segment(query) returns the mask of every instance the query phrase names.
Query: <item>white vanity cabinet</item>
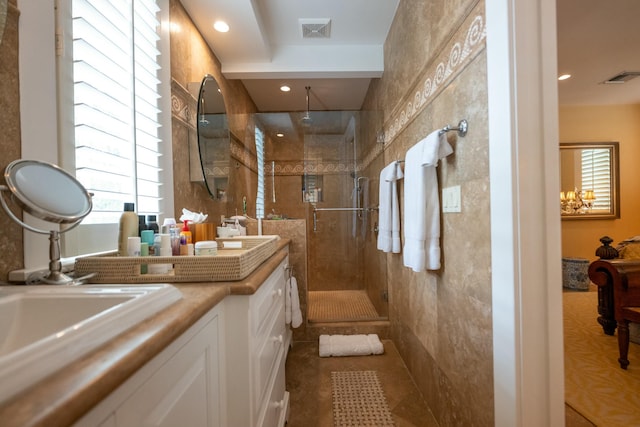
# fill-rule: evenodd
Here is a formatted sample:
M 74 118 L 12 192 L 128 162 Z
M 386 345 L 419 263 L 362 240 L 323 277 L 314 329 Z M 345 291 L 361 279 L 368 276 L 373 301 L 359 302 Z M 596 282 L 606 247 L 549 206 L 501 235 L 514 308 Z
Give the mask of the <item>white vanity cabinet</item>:
M 224 392 L 225 381 L 223 373 L 224 365 L 223 339 L 224 335 L 224 304 L 218 304 L 175 341 L 137 372 L 91 411 L 76 423 L 75 426 L 125 427 L 140 426 L 156 426 L 223 427 L 229 425 L 226 421 L 226 408 Z
M 268 427 L 283 426 L 287 418 L 289 406 L 289 396 L 285 389 L 285 361 L 292 334 L 290 329 L 285 323 L 285 293 L 287 257 L 253 295 L 232 295 L 225 298 L 226 310 L 226 339 L 225 343 L 226 369 L 226 376 L 227 413 L 229 426 Z
M 283 427 L 288 414 L 289 401 L 285 386 L 285 361 L 292 334 L 285 322 L 285 293 L 287 256 L 252 295 L 229 295 L 166 348 L 132 376 L 76 423 L 74 427 L 137 427 L 141 426 L 230 427 Z

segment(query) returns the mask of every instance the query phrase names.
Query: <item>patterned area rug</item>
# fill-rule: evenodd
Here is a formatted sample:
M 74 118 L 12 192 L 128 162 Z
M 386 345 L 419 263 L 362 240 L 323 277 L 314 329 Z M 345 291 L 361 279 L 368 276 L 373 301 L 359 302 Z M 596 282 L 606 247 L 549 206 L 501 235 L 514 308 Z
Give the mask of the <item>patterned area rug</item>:
M 597 321 L 597 292 L 563 292 L 564 314 L 565 374 L 565 395 L 566 403 L 592 422 L 598 426 L 615 427 L 640 426 L 640 345 L 631 342 L 629 352 L 630 365 L 627 370 L 620 369 L 618 362 L 617 336 L 606 336 Z
M 365 291 L 357 290 L 343 290 L 339 291 L 310 291 L 308 294 L 309 313 L 308 314 L 310 322 L 337 322 L 355 320 L 371 320 L 380 318 L 375 308 L 368 297 Z
M 334 427 L 352 427 L 361 426 L 390 427 L 395 425 L 382 389 L 379 382 L 376 371 L 331 371 Z

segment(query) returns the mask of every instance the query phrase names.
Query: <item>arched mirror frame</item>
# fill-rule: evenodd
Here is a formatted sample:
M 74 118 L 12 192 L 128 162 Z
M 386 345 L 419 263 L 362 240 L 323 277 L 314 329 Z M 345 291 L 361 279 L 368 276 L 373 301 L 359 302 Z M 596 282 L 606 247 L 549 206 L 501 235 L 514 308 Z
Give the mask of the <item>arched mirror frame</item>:
M 199 157 L 204 183 L 211 198 L 223 202 L 227 200 L 227 191 L 229 187 L 230 143 L 230 133 L 223 96 L 216 80 L 212 75 L 208 74 L 203 77 L 198 94 L 197 115 L 197 136 Z
M 619 142 L 578 142 L 576 143 L 560 143 L 561 191 L 565 193 L 576 188 L 579 190 L 590 190 L 581 188 L 574 182 L 568 182 L 565 176 L 572 174 L 568 171 L 574 167 L 567 163 L 567 158 L 580 153 L 584 150 L 607 150 L 609 154 L 609 177 L 610 203 L 609 210 L 596 209 L 588 210 L 582 213 L 567 213 L 563 211 L 561 215 L 562 220 L 590 220 L 601 219 L 608 220 L 620 218 L 620 200 L 619 157 Z

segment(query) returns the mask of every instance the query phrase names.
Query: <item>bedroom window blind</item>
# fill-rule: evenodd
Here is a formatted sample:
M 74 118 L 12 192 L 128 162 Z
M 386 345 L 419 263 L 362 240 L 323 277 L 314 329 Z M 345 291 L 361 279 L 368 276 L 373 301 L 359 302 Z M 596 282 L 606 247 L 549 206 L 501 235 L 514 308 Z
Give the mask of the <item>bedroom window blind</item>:
M 611 188 L 611 152 L 607 149 L 584 149 L 582 152 L 581 165 L 582 163 L 582 190 L 588 190 L 593 189 L 596 197 L 592 210 L 603 210 L 610 211 L 612 201 Z

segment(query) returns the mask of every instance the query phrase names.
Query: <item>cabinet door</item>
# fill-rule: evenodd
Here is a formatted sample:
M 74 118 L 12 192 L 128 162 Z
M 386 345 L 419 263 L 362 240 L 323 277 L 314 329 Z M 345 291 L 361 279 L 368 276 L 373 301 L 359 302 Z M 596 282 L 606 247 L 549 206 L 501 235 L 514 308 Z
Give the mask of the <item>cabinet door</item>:
M 177 426 L 202 427 L 220 427 L 224 419 L 220 402 L 220 383 L 219 379 L 220 369 L 218 334 L 218 317 L 216 316 L 143 384 L 115 411 L 116 425 L 120 427 L 131 426 L 158 426 L 173 427 Z

